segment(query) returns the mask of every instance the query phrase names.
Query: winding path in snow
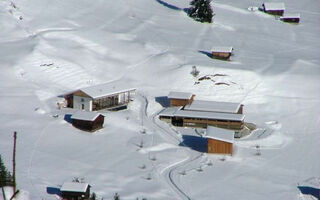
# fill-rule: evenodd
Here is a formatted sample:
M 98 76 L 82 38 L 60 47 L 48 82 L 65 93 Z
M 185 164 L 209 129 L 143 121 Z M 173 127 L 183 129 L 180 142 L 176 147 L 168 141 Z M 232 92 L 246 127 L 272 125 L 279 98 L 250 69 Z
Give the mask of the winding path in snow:
M 191 150 L 187 148 L 182 148 L 187 155 L 187 157 L 170 165 L 165 168 L 160 172 L 165 178 L 171 189 L 176 193 L 177 193 L 180 198 L 184 200 L 191 200 L 191 197 L 180 187 L 178 185 L 175 180 L 175 176 L 178 176 L 177 170 L 201 158 L 202 154 Z M 137 93 L 137 98 L 141 102 L 142 106 L 141 111 L 141 118 L 143 126 L 150 126 L 151 129 L 160 131 L 162 137 L 169 142 L 176 145 L 181 144 L 185 146 L 181 138 L 177 136 L 178 132 L 172 129 L 167 129 L 166 127 L 162 126 L 157 122 L 156 118 L 159 112 L 162 111 L 157 112 L 151 116 L 148 116 L 147 110 L 149 103 L 147 98 L 141 93 Z

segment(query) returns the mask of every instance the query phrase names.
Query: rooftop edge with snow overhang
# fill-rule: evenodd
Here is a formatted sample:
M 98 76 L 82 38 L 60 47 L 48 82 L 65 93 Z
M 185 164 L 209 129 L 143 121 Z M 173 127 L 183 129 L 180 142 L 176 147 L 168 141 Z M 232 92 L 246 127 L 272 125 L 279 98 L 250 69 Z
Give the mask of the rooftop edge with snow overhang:
M 274 2 L 264 2 L 263 5 L 265 10 L 268 11 L 284 10 L 285 10 L 285 5 L 284 3 Z
M 177 111 L 181 109 L 183 107 L 169 107 L 163 110 L 159 113 L 159 116 L 163 116 L 174 117 L 174 115 Z
M 88 87 L 80 89 L 80 91 L 81 91 L 93 98 L 98 98 L 108 96 L 115 94 L 136 90 L 136 88 L 132 88 L 123 83 L 104 83 L 106 84 L 102 84 Z
M 226 102 L 208 101 L 198 100 L 196 100 L 189 104 L 184 107 L 184 110 L 203 111 L 217 112 L 230 113 L 237 113 L 240 108 L 242 104 L 238 103 Z
M 178 110 L 172 115 L 175 117 L 181 117 L 194 118 L 205 119 L 218 120 L 237 121 L 241 122 L 243 121 L 245 116 L 242 114 L 224 113 L 211 112 L 201 111 L 194 111 L 182 110 Z
M 219 52 L 228 53 L 232 53 L 233 49 L 233 47 L 223 46 L 219 46 L 221 47 L 214 47 L 210 50 L 213 52 Z
M 193 95 L 192 93 L 182 92 L 171 92 L 168 94 L 168 98 L 171 99 L 190 99 Z
M 225 129 L 219 128 L 212 126 L 208 126 L 206 130 L 206 134 L 203 136 L 206 138 L 219 140 L 224 141 L 230 143 L 234 143 L 234 131 Z
M 71 182 L 64 182 L 60 190 L 61 191 L 78 192 L 86 192 L 86 191 L 89 186 L 89 184 L 87 183 Z
M 300 18 L 300 14 L 298 13 L 294 14 L 294 13 L 290 14 L 285 14 L 279 18 L 282 19 L 287 19 L 296 18 Z
M 95 112 L 91 112 L 80 110 L 78 111 L 74 114 L 71 116 L 71 119 L 81 120 L 88 121 L 94 121 L 98 116 L 102 115 L 102 114 Z

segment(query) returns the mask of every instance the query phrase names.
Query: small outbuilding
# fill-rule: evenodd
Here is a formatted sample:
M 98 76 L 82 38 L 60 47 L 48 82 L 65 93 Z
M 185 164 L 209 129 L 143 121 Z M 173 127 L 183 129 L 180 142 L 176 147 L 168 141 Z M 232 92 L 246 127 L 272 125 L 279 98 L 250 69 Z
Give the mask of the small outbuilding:
M 92 132 L 97 130 L 103 128 L 104 120 L 104 115 L 94 112 L 89 112 L 80 110 L 71 116 L 73 126 L 82 130 Z
M 281 18 L 280 16 L 280 20 L 284 22 L 293 23 L 299 23 L 300 21 L 300 14 L 284 14 Z
M 60 190 L 61 192 L 62 200 L 90 200 L 90 186 L 88 183 L 70 182 L 65 182 L 62 186 Z
M 203 137 L 207 138 L 207 151 L 208 153 L 221 154 L 227 154 L 232 155 L 233 150 L 234 136 L 234 131 L 220 128 L 214 127 L 212 126 L 208 126 L 206 131 L 206 135 Z
M 170 105 L 171 107 L 176 106 L 184 106 L 188 104 L 192 103 L 193 100 L 195 96 L 194 94 L 185 92 L 170 92 L 168 96 L 168 98 L 170 101 Z
M 226 60 L 230 59 L 230 55 L 231 56 L 233 51 L 233 47 L 213 47 L 211 51 L 212 51 L 212 58 L 222 59 Z
M 285 8 L 285 4 L 281 2 L 266 2 L 262 4 L 263 10 L 266 13 L 274 15 L 278 15 L 282 16 L 284 14 Z

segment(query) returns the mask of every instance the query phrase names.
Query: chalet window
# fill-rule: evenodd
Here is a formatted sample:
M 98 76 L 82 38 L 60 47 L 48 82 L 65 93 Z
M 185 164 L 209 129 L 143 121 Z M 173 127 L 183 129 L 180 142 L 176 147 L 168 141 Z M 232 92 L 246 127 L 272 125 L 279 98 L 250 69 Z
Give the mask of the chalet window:
M 84 104 L 81 104 L 81 109 L 84 109 Z
M 81 102 L 84 102 L 84 100 L 85 99 L 81 98 Z

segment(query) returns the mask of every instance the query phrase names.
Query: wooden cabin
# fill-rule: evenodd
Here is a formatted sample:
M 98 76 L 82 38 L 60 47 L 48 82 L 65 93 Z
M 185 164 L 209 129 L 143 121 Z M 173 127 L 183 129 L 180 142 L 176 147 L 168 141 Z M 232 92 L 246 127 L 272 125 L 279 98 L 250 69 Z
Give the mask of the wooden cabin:
M 262 7 L 264 12 L 269 14 L 282 16 L 283 15 L 285 10 L 285 6 L 284 3 L 278 2 L 266 2 L 262 4 Z
M 300 21 L 300 14 L 284 14 L 281 18 L 280 16 L 280 20 L 284 22 L 293 23 L 299 23 Z
M 80 110 L 71 116 L 73 126 L 82 130 L 92 132 L 97 130 L 103 128 L 104 120 L 104 115 L 94 112 L 89 112 Z
M 222 59 L 225 60 L 229 60 L 231 56 L 233 51 L 233 47 L 215 47 L 211 49 L 212 53 L 212 58 Z
M 123 107 L 127 107 L 136 89 L 129 87 L 124 83 L 108 83 L 104 84 L 83 88 L 67 94 L 63 96 L 67 102 L 67 107 L 84 110 L 89 111 L 94 111 L 104 109 L 115 109 Z
M 208 153 L 219 154 L 227 154 L 232 155 L 233 150 L 234 136 L 234 132 L 231 130 L 223 129 L 210 126 L 208 126 L 206 131 L 206 135 L 203 137 L 207 138 L 207 151 Z
M 193 100 L 195 96 L 195 95 L 191 93 L 181 92 L 170 92 L 168 96 L 168 97 L 170 101 L 170 105 L 171 107 L 176 106 L 184 106 L 191 103 Z
M 88 183 L 70 182 L 65 182 L 62 186 L 60 190 L 61 192 L 62 200 L 90 200 L 90 186 Z

